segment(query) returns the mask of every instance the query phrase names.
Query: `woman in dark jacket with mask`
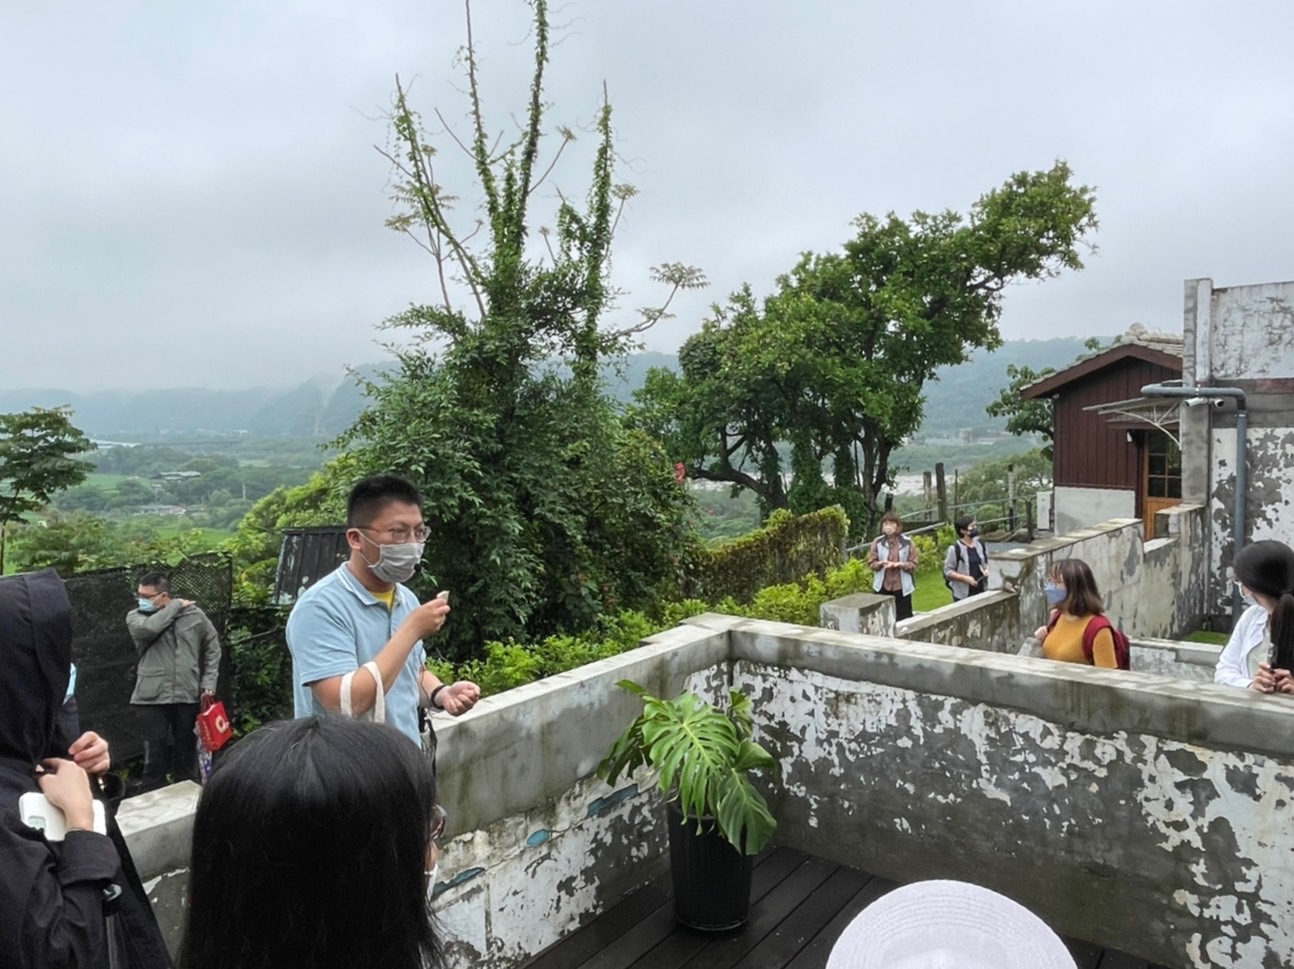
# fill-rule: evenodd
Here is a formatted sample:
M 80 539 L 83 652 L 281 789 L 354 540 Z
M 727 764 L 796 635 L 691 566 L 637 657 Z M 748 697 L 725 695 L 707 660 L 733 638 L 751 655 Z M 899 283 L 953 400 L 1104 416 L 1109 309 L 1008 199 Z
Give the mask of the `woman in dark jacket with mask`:
M 96 770 L 107 766 L 107 747 L 93 735 L 93 763 L 81 756 L 86 736 L 70 747 L 55 725 L 70 677 L 72 631 L 70 606 L 61 578 L 52 570 L 0 579 L 0 952 L 5 964 L 30 969 L 125 966 L 148 969 L 170 965 L 156 923 L 137 883 L 124 877 L 118 848 L 111 837 L 93 830 L 93 788 L 98 784 L 72 756 Z M 65 816 L 67 831 L 63 841 L 52 841 L 24 822 L 19 807 L 22 794 L 40 793 Z M 109 894 L 115 896 L 121 913 L 109 929 Z

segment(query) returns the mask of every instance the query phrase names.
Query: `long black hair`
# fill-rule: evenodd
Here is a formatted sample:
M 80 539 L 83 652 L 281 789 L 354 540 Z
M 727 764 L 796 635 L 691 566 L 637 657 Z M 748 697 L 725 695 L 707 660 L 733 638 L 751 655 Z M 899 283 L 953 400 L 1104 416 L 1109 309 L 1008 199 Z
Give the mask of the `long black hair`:
M 438 947 L 427 906 L 424 877 L 436 791 L 431 764 L 416 745 L 388 726 L 327 716 L 268 724 L 238 742 L 210 779 L 200 799 L 194 823 L 188 914 L 179 960 L 181 969 L 351 969 L 358 966 L 417 969 L 438 963 Z
M 1235 557 L 1233 568 L 1236 579 L 1253 593 L 1258 593 L 1274 602 L 1275 606 L 1269 623 L 1273 647 L 1272 662 L 1276 668 L 1294 670 L 1294 551 L 1282 542 L 1267 540 L 1246 545 Z

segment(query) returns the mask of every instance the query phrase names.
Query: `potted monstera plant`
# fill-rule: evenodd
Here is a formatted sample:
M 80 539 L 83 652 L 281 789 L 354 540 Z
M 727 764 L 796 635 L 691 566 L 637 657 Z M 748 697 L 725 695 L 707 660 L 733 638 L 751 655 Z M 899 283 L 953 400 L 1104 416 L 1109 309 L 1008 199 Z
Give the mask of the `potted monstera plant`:
M 730 690 L 727 710 L 713 706 L 691 691 L 670 699 L 655 697 L 633 681 L 621 680 L 618 685 L 643 699 L 643 711 L 622 733 L 599 766 L 597 774 L 610 784 L 645 765 L 657 774 L 660 790 L 666 795 L 676 915 L 682 923 L 698 929 L 721 930 L 739 927 L 749 914 L 752 858 L 764 848 L 777 826 L 764 797 L 751 783 L 752 771 L 777 768 L 773 756 L 752 739 L 752 702 L 738 690 Z

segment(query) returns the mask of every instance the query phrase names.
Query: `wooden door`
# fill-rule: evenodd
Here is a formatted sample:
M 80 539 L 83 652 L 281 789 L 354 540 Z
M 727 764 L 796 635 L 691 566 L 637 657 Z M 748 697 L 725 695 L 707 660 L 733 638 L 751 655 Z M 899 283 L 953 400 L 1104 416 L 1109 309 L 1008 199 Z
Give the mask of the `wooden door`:
M 1147 541 L 1155 537 L 1155 518 L 1157 511 L 1181 504 L 1181 456 L 1179 447 L 1173 439 L 1164 432 L 1156 430 L 1146 435 L 1142 461 L 1141 500 L 1144 528 L 1144 536 Z

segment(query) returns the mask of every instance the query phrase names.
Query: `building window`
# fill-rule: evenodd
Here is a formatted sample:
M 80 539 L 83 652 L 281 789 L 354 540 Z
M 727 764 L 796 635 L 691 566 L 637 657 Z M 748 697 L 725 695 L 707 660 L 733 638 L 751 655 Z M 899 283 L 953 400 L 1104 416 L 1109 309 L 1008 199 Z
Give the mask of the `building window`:
M 1148 498 L 1171 499 L 1180 499 L 1182 494 L 1181 485 L 1181 455 L 1179 447 L 1168 435 L 1159 431 L 1147 436 L 1146 493 Z

